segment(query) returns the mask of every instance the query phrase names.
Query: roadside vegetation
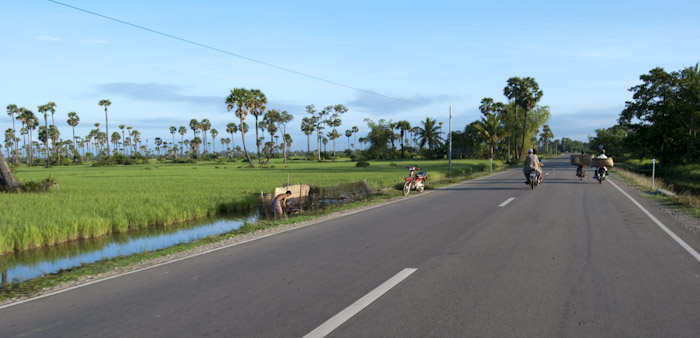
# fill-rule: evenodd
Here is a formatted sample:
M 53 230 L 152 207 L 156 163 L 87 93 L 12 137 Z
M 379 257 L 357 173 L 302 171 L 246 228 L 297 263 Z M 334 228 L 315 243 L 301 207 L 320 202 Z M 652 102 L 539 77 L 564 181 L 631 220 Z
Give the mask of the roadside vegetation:
M 361 168 L 347 159 L 334 162 L 319 162 L 303 160 L 290 160 L 285 164 L 275 158 L 265 167 L 254 169 L 240 163 L 220 162 L 202 162 L 194 164 L 159 164 L 101 167 L 96 168 L 86 165 L 48 168 L 51 177 L 60 183 L 60 189 L 47 193 L 38 194 L 30 193 L 0 194 L 0 204 L 6 206 L 0 221 L 0 252 L 9 252 L 85 238 L 95 237 L 115 232 L 124 232 L 153 225 L 165 225 L 232 212 L 250 210 L 258 206 L 260 192 L 271 193 L 274 188 L 286 184 L 288 179 L 290 184 L 309 184 L 323 187 L 366 180 L 374 190 L 393 189 L 407 174 L 405 166 L 416 165 L 429 172 L 429 185 L 446 180 L 454 180 L 489 169 L 488 160 L 456 160 L 452 162 L 452 172 L 448 173 L 446 160 L 369 161 L 370 167 Z M 39 179 L 47 174 L 47 168 L 25 167 L 16 170 L 16 175 L 21 181 Z M 496 170 L 503 167 L 503 163 L 495 162 Z

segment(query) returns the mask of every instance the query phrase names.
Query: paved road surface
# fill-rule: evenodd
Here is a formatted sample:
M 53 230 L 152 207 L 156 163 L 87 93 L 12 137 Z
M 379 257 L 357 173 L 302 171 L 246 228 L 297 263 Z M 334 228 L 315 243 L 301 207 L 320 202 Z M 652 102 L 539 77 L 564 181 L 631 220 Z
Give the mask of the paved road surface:
M 519 169 L 447 188 L 255 241 L 32 301 L 0 309 L 0 337 L 287 337 L 320 336 L 329 332 L 328 337 L 700 337 L 700 260 L 692 255 L 700 249 L 700 239 L 613 176 L 601 185 L 589 178 L 579 182 L 567 160 L 560 159 L 547 162 L 545 183 L 531 192 Z M 689 246 L 686 250 L 616 187 L 626 191 Z

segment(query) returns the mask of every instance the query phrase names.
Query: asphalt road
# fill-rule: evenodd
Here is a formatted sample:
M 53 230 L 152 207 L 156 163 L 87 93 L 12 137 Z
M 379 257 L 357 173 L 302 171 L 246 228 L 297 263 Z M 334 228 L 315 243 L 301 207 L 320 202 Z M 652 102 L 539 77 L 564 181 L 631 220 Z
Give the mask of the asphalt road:
M 600 185 L 590 177 L 580 182 L 566 159 L 548 160 L 544 184 L 531 191 L 519 169 L 442 189 L 229 248 L 5 308 L 0 309 L 0 337 L 314 337 L 329 333 L 328 337 L 700 337 L 700 257 L 700 238 L 614 177 Z M 616 187 L 625 191 L 661 222 L 659 226 Z M 663 225 L 675 234 L 687 249 L 662 229 Z

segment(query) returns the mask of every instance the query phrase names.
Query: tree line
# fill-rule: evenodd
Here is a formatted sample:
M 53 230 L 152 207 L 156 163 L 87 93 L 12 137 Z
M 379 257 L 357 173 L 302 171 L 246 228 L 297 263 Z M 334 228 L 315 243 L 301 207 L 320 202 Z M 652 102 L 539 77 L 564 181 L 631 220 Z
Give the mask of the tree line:
M 462 131 L 453 131 L 453 157 L 500 157 L 507 161 L 519 160 L 528 147 L 541 147 L 548 153 L 551 143 L 555 149 L 566 148 L 568 139 L 553 140 L 554 135 L 546 123 L 550 115 L 548 107 L 537 105 L 543 94 L 534 78 L 511 77 L 503 91 L 507 103 L 497 102 L 490 98 L 484 98 L 479 107 L 481 119 L 468 124 Z M 105 132 L 101 131 L 98 122 L 86 137 L 75 136 L 75 128 L 81 121 L 75 112 L 68 113 L 67 124 L 74 129 L 71 141 L 62 141 L 54 120 L 56 104 L 52 102 L 39 106 L 38 110 L 44 117 L 44 126 L 40 126 L 37 116 L 26 108 L 8 105 L 7 111 L 13 122 L 13 128 L 5 131 L 5 147 L 13 162 L 23 161 L 32 166 L 37 154 L 44 153 L 45 164 L 61 163 L 61 155 L 66 160 L 92 156 L 103 157 L 118 154 L 126 156 L 149 156 L 148 140 L 143 144 L 140 132 L 121 123 L 118 130 L 109 135 L 108 108 L 111 104 L 111 100 L 100 100 L 97 104 L 105 109 Z M 428 158 L 444 158 L 448 152 L 446 142 L 448 138 L 441 122 L 429 117 L 415 126 L 406 120 L 394 121 L 364 119 L 369 131 L 366 136 L 357 138 L 358 126 L 352 126 L 341 133 L 342 117 L 349 109 L 341 103 L 318 109 L 313 105 L 306 106 L 306 116 L 301 119 L 300 129 L 307 137 L 307 154 L 311 155 L 311 135 L 315 134 L 316 160 L 323 160 L 321 147 L 332 141 L 332 156 L 336 157 L 336 139 L 347 136 L 346 154 L 354 154 L 357 145 L 361 146 L 360 156 L 370 159 L 387 159 L 421 156 Z M 265 163 L 273 156 L 280 156 L 286 162 L 292 140 L 286 129 L 295 116 L 286 111 L 267 108 L 267 96 L 259 89 L 233 88 L 225 99 L 228 111 L 233 112 L 238 121 L 228 123 L 224 131 L 231 136 L 218 138 L 231 158 L 238 150 L 251 167 Z M 216 141 L 220 134 L 208 119 L 192 119 L 188 126 L 169 126 L 170 138 L 155 137 L 153 145 L 158 156 L 162 154 L 173 159 L 198 158 L 203 154 L 216 154 Z M 255 157 L 249 153 L 245 138 L 250 129 L 246 119 L 251 115 L 254 119 L 255 137 Z M 242 148 L 235 146 L 234 135 L 240 131 Z M 15 133 L 15 121 L 21 121 L 20 138 Z M 39 143 L 33 140 L 33 131 L 39 127 Z M 184 139 L 191 129 L 192 138 Z M 269 142 L 265 138 L 264 133 L 269 134 Z M 49 113 L 52 124 L 48 124 Z M 181 136 L 176 142 L 176 134 Z
M 618 123 L 611 127 L 596 130 L 596 136 L 590 138 L 591 147 L 605 146 L 608 154 L 612 154 L 621 159 L 634 158 L 657 158 L 660 164 L 700 164 L 700 141 L 697 136 L 700 125 L 700 69 L 697 65 L 668 73 L 662 68 L 657 67 L 640 76 L 642 83 L 629 89 L 633 94 L 632 100 L 625 103 L 625 107 L 619 115 Z

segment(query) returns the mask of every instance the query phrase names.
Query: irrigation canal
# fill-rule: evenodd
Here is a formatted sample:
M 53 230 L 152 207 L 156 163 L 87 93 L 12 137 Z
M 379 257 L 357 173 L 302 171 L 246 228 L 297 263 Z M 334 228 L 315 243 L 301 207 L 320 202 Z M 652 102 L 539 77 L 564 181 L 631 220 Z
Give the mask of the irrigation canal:
M 188 243 L 202 238 L 222 234 L 239 229 L 246 222 L 253 223 L 258 220 L 259 215 L 257 211 L 251 213 L 231 215 L 166 227 L 150 227 L 146 229 L 82 240 L 31 250 L 27 250 L 0 256 L 0 271 L 2 275 L 2 283 L 0 287 L 6 283 L 16 281 L 22 281 L 106 259 L 138 253 L 157 250 L 184 243 Z

